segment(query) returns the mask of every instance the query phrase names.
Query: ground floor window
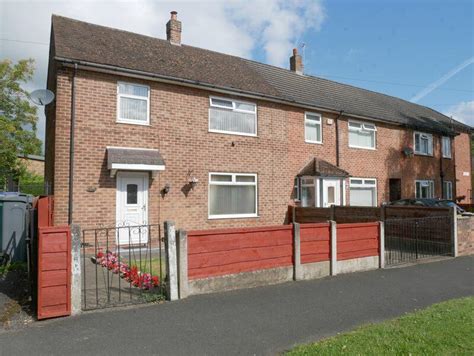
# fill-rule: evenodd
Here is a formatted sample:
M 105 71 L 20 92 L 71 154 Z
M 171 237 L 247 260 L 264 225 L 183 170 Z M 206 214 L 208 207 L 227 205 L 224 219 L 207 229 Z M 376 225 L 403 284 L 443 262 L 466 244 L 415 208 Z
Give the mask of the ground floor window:
M 301 184 L 300 188 L 301 188 L 300 196 L 301 206 L 304 207 L 315 207 L 316 203 L 316 192 L 315 179 L 311 177 L 302 177 L 301 180 Z
M 257 216 L 257 174 L 230 173 L 209 173 L 209 218 L 230 218 L 253 217 Z
M 376 179 L 370 178 L 350 178 L 350 206 L 377 206 L 377 188 Z
M 450 181 L 444 181 L 443 184 L 443 198 L 445 199 L 452 200 L 453 198 L 452 186 L 452 182 Z
M 431 180 L 416 180 L 415 183 L 415 197 L 418 198 L 433 198 L 434 196 L 434 182 Z

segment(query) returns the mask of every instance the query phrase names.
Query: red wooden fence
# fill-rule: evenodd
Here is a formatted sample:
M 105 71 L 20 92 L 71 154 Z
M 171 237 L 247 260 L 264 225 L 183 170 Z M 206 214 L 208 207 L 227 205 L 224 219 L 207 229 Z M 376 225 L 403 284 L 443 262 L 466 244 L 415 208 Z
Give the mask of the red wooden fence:
M 42 319 L 70 315 L 71 313 L 71 297 L 70 293 L 71 277 L 71 237 L 69 227 L 39 227 L 38 256 L 38 311 L 37 315 L 38 319 Z
M 373 222 L 371 223 L 361 223 L 337 224 L 337 260 L 344 260 L 363 257 L 376 256 L 379 254 L 379 222 Z
M 193 231 L 188 232 L 188 276 L 190 280 L 207 277 L 232 274 L 293 265 L 293 237 L 291 224 L 272 227 L 215 230 Z
M 37 313 L 37 319 L 43 319 L 71 315 L 71 235 L 69 226 L 53 226 L 53 196 L 47 197 L 41 197 L 38 201 L 38 270 Z
M 300 227 L 301 263 L 303 264 L 330 260 L 330 223 L 318 223 L 316 224 L 301 224 Z

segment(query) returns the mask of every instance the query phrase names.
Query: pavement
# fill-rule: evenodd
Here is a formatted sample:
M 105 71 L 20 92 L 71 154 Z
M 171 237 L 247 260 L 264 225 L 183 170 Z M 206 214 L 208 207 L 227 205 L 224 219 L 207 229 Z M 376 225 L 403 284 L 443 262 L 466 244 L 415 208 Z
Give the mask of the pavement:
M 84 313 L 79 316 L 38 322 L 22 330 L 0 333 L 0 355 L 49 354 L 92 354 L 96 355 L 117 354 L 207 355 L 260 355 L 281 353 L 297 344 L 306 343 L 352 329 L 358 325 L 390 319 L 435 303 L 455 298 L 474 295 L 474 255 L 412 266 L 341 275 L 312 281 L 292 282 L 278 285 L 207 295 L 195 296 L 179 301 L 133 308 Z

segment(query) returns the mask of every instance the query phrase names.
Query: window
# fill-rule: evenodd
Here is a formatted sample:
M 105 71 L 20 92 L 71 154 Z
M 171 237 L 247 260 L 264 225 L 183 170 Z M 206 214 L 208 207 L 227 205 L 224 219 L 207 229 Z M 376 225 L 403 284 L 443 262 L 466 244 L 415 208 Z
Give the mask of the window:
M 210 173 L 209 178 L 209 219 L 222 218 L 257 217 L 257 174 L 223 173 Z
M 415 189 L 416 189 L 415 193 L 415 197 L 418 198 L 433 198 L 434 196 L 434 182 L 431 180 L 418 180 L 416 181 L 415 182 Z
M 350 206 L 377 206 L 377 188 L 376 179 L 370 178 L 369 179 L 363 178 L 350 178 Z
M 444 181 L 443 184 L 443 198 L 446 199 L 451 200 L 453 199 L 452 182 L 450 181 Z
M 415 154 L 426 155 L 433 155 L 433 136 L 430 134 L 418 132 L 415 132 L 414 134 L 415 150 Z
M 372 124 L 352 121 L 348 121 L 349 135 L 349 146 L 354 148 L 375 149 L 376 147 L 376 126 Z
M 443 136 L 442 139 L 442 154 L 443 158 L 451 158 L 451 138 L 446 136 Z
M 127 184 L 126 188 L 127 192 L 127 199 L 126 204 L 129 205 L 133 205 L 137 204 L 137 198 L 138 188 L 137 184 Z
M 117 122 L 147 125 L 149 124 L 149 88 L 148 86 L 119 82 L 117 88 Z
M 300 181 L 301 183 L 301 206 L 304 207 L 315 207 L 316 201 L 315 179 L 311 177 L 302 177 Z
M 310 143 L 322 143 L 322 134 L 321 115 L 309 113 L 305 113 L 305 142 Z
M 252 103 L 221 98 L 214 97 L 210 97 L 209 122 L 209 132 L 216 132 L 251 136 L 257 136 L 257 122 L 256 105 Z

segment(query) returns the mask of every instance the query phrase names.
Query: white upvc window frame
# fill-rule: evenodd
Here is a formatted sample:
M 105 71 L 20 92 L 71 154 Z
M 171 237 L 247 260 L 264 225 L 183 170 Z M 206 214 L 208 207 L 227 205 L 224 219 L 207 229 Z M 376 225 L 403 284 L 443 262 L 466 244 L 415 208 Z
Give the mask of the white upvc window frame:
M 242 173 L 220 172 L 209 172 L 208 179 L 208 220 L 221 219 L 227 219 L 250 218 L 258 218 L 258 175 L 255 173 Z M 224 185 L 251 186 L 255 186 L 255 213 L 251 214 L 231 214 L 211 215 L 210 210 L 211 206 L 210 205 L 211 195 L 210 191 L 211 185 Z M 232 176 L 231 182 L 225 181 L 219 181 L 211 182 L 211 175 Z M 254 182 L 236 182 L 236 176 L 250 176 L 255 178 Z
M 305 141 L 306 143 L 317 144 L 322 144 L 323 142 L 323 132 L 322 119 L 322 115 L 317 113 L 311 112 L 305 112 L 304 121 L 304 129 Z M 311 140 L 307 139 L 307 129 L 306 125 L 307 121 L 318 122 L 320 135 L 320 139 L 318 140 Z M 308 116 L 315 117 L 317 117 L 319 120 L 312 119 L 308 118 Z
M 453 200 L 453 186 L 452 181 L 443 181 L 443 199 L 452 200 Z M 446 193 L 450 192 L 449 193 L 449 194 Z
M 434 198 L 435 196 L 434 180 L 415 180 L 415 198 L 418 199 L 423 199 L 428 198 L 426 199 Z M 417 185 L 418 183 L 422 184 L 427 184 L 429 185 L 430 193 L 431 193 L 430 196 L 423 198 L 424 197 L 419 197 L 417 193 Z M 423 185 L 425 186 L 427 185 Z
M 376 150 L 377 148 L 377 128 L 375 124 L 373 123 L 360 121 L 350 119 L 352 120 L 348 120 L 348 146 L 351 148 L 363 149 L 368 150 Z M 368 147 L 355 145 L 350 143 L 350 138 L 349 133 L 350 131 L 355 132 L 359 132 L 366 131 L 373 132 L 374 138 L 374 146 L 372 147 Z M 361 126 L 360 128 L 356 128 L 349 126 L 352 124 L 362 125 Z M 365 125 L 369 125 L 374 127 L 372 128 L 366 127 Z
M 414 154 L 419 155 L 432 157 L 433 155 L 433 146 L 434 144 L 433 139 L 433 135 L 429 133 L 417 131 L 415 131 L 413 135 L 413 144 Z M 425 139 L 426 138 L 429 139 L 428 143 L 429 143 L 428 147 L 428 151 L 429 152 L 425 153 L 421 151 L 417 151 L 416 146 L 416 136 L 419 135 L 421 139 L 423 135 Z
M 375 203 L 374 207 L 378 206 L 378 185 L 377 178 L 357 177 L 351 177 L 349 180 L 349 199 L 350 197 L 350 191 L 352 187 L 357 188 L 374 188 L 375 195 L 374 196 Z M 353 181 L 362 181 L 362 183 L 356 183 Z M 370 181 L 374 181 L 373 183 Z M 350 202 L 349 200 L 349 204 L 350 206 Z
M 258 112 L 257 103 L 243 100 L 216 96 L 210 96 L 209 99 L 208 124 L 208 131 L 214 133 L 219 133 L 233 135 L 254 137 L 258 137 Z M 234 131 L 221 130 L 211 129 L 211 108 L 217 108 L 232 111 L 250 114 L 255 114 L 255 133 L 251 134 Z M 249 105 L 253 105 L 255 109 L 254 111 L 242 110 L 236 108 L 236 103 L 240 103 Z M 219 105 L 213 104 L 213 99 L 227 101 L 232 103 L 232 109 L 228 107 Z
M 442 157 L 445 158 L 451 159 L 452 157 L 452 152 L 451 137 L 447 136 L 441 136 Z M 445 151 L 445 148 L 449 149 L 448 150 L 448 152 Z
M 116 114 L 116 122 L 119 123 L 131 124 L 135 125 L 148 126 L 150 125 L 150 95 L 151 91 L 150 86 L 142 84 L 135 83 L 123 81 L 117 81 L 117 87 L 116 91 L 117 95 Z M 121 97 L 142 100 L 147 100 L 147 118 L 146 122 L 139 121 L 122 118 L 119 116 L 121 115 L 120 108 L 120 101 Z M 120 84 L 138 86 L 142 87 L 147 88 L 147 93 L 148 93 L 147 97 L 133 95 L 127 94 L 121 94 L 119 88 Z

